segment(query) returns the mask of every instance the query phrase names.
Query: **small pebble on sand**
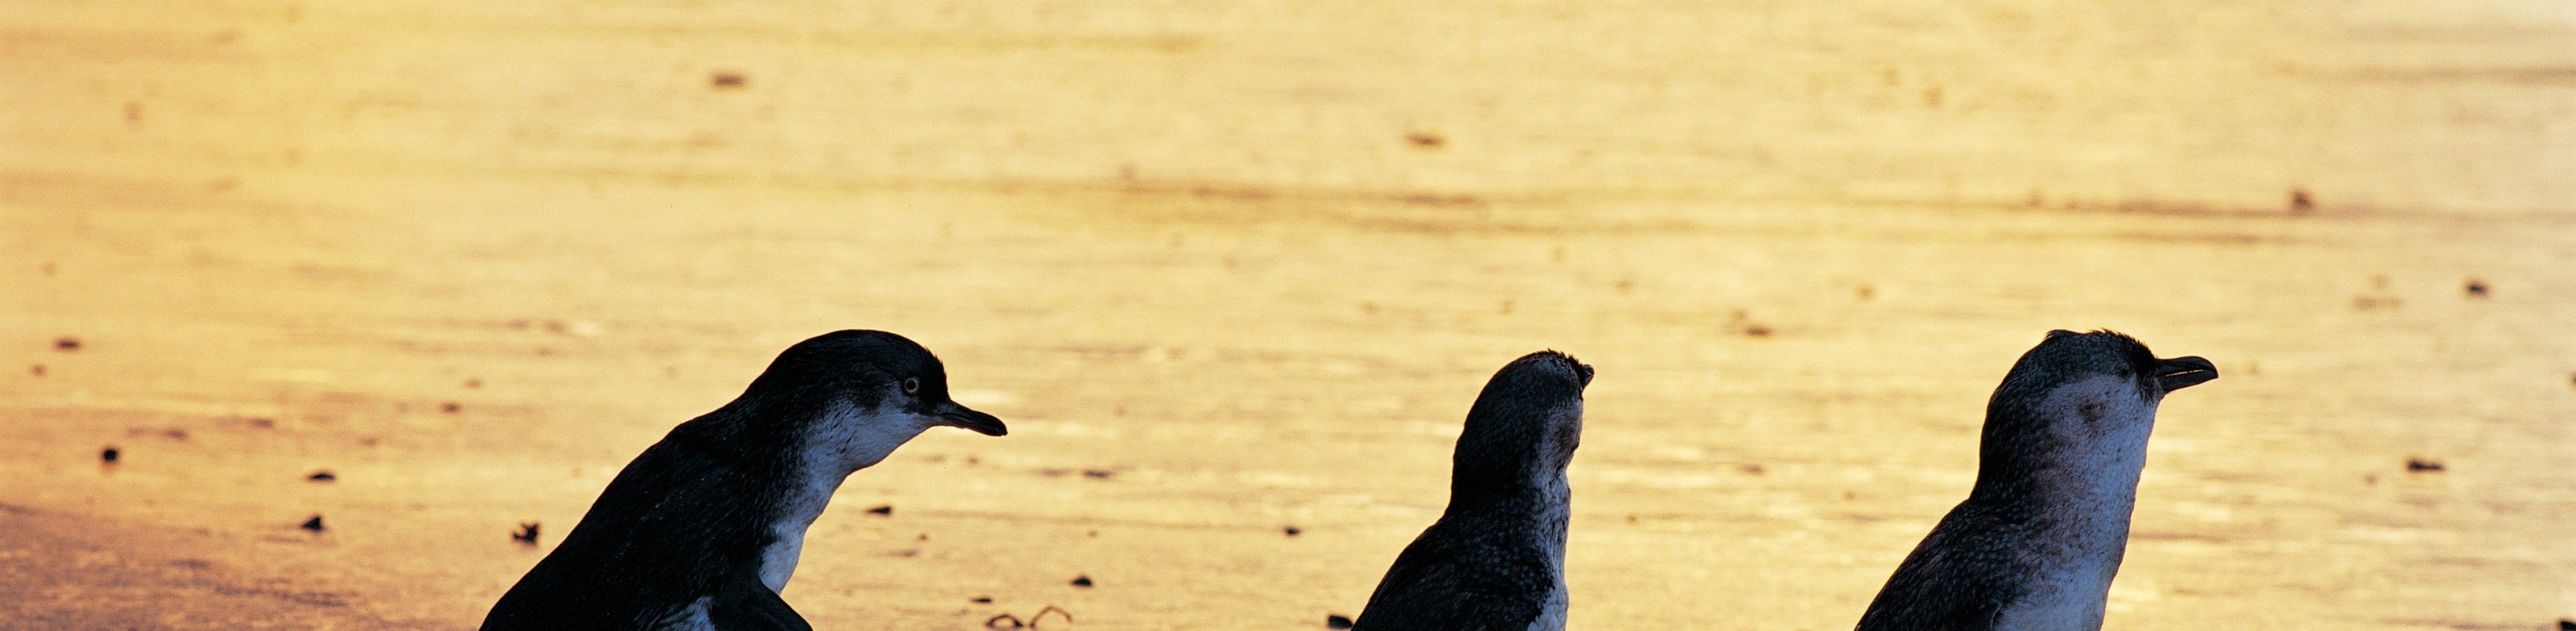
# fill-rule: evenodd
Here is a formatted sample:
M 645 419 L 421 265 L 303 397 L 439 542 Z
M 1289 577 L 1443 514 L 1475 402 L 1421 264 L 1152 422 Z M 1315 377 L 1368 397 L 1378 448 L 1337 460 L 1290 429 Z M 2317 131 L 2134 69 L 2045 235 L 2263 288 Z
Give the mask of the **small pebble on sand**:
M 2410 457 L 2406 464 L 2406 469 L 2410 472 L 2441 472 L 2446 470 L 2446 466 L 2442 461 L 2416 457 Z
M 1302 529 L 1296 526 L 1291 525 L 1283 528 L 1284 535 L 1290 537 L 1294 537 L 1302 534 Z
M 1085 575 L 1075 577 L 1071 582 L 1071 585 L 1076 587 L 1085 588 L 1093 587 L 1094 584 L 1091 578 Z
M 1338 614 L 1328 614 L 1326 621 L 1326 626 L 1331 629 L 1343 630 L 1350 629 L 1354 626 L 1354 621 L 1350 618 L 1346 616 Z
M 121 452 L 119 448 L 113 446 L 109 446 L 102 449 L 100 453 L 100 458 L 102 462 L 112 464 L 118 462 L 121 456 Z
M 315 533 L 320 533 L 326 531 L 320 515 L 314 514 L 299 525 L 299 528 Z
M 867 509 L 866 513 L 881 516 L 890 516 L 894 508 L 890 505 L 880 505 Z
M 336 474 L 328 470 L 320 470 L 307 475 L 306 480 L 314 482 L 332 482 L 336 480 Z
M 520 544 L 532 546 L 538 542 L 540 522 L 523 522 L 519 524 L 518 530 L 511 535 L 512 539 Z
M 82 348 L 83 343 L 79 338 L 75 337 L 66 336 L 58 338 L 54 343 L 55 350 L 66 352 L 76 351 Z

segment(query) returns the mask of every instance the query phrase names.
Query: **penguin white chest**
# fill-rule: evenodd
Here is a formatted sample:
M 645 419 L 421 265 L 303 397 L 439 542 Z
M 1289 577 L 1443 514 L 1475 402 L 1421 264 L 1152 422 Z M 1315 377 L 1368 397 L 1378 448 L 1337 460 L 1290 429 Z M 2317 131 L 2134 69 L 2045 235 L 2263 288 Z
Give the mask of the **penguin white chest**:
M 2088 432 L 2072 443 L 2080 446 L 2052 454 L 2059 460 L 2053 470 L 2067 472 L 2046 480 L 2048 524 L 2038 537 L 2035 552 L 2043 558 L 2030 572 L 2030 582 L 2022 595 L 2000 612 L 1997 628 L 2006 630 L 2055 631 L 2100 629 L 2105 615 L 2107 593 L 2122 561 L 2155 410 L 2154 402 L 2131 394 L 2133 386 L 2121 380 L 2095 379 L 2061 389 L 2051 407 L 2058 409 L 2090 408 L 2086 422 L 2058 424 Z
M 715 631 L 709 612 L 710 598 L 701 597 L 653 626 L 653 631 Z
M 798 565 L 806 532 L 824 510 L 844 476 L 818 475 L 810 478 L 786 497 L 786 506 L 780 519 L 770 527 L 772 541 L 761 549 L 759 575 L 762 583 L 773 591 L 782 591 Z
M 797 467 L 801 478 L 787 490 L 779 520 L 771 526 L 772 542 L 761 550 L 759 574 L 763 584 L 775 591 L 782 591 L 798 565 L 805 533 L 824 511 L 836 490 L 851 473 L 879 462 L 928 426 L 913 415 L 888 411 L 862 411 L 842 405 L 809 426 Z
M 1527 629 L 1530 631 L 1562 631 L 1566 628 L 1569 605 L 1569 595 L 1564 576 L 1564 566 L 1568 529 L 1570 525 L 1570 486 L 1562 473 L 1558 473 L 1543 495 L 1543 513 L 1540 518 L 1540 546 L 1549 562 L 1551 577 L 1551 588 L 1543 603 L 1540 614 Z
M 762 582 L 773 591 L 781 591 L 792 575 L 800 558 L 803 535 L 803 528 L 790 529 L 782 526 L 777 531 L 778 540 L 763 548 L 759 574 Z

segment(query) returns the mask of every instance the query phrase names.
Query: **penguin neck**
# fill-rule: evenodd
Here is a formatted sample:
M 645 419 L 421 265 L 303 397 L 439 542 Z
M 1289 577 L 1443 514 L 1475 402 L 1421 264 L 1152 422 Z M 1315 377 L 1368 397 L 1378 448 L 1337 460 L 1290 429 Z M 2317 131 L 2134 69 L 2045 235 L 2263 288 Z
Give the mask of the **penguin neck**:
M 761 551 L 760 580 L 773 591 L 782 591 L 797 565 L 805 532 L 818 519 L 841 484 L 855 471 L 874 465 L 927 428 L 910 414 L 897 410 L 864 410 L 838 403 L 804 427 L 774 521 L 769 526 L 770 541 Z
M 1516 453 L 1493 451 L 1460 452 L 1453 467 L 1451 499 L 1446 514 L 1483 521 L 1519 524 L 1539 533 L 1543 543 L 1561 551 L 1570 521 L 1570 489 L 1566 468 L 1570 458 L 1570 448 L 1561 457 L 1552 437 L 1543 437 Z
M 1980 474 L 1970 500 L 2003 511 L 2050 533 L 2050 539 L 2069 547 L 2060 553 L 2107 558 L 2115 565 L 2125 546 L 2156 408 L 2154 400 L 2139 396 L 2127 382 L 2104 378 L 2057 388 L 2035 406 L 1997 407 L 1988 418 L 1990 431 L 1982 447 Z

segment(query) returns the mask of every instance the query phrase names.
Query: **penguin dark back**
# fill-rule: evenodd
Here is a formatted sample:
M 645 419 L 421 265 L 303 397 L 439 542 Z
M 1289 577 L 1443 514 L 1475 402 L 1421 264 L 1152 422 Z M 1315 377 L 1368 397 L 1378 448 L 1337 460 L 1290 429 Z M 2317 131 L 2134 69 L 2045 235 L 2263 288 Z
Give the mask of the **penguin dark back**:
M 1542 351 L 1512 361 L 1491 377 L 1471 407 L 1454 454 L 1450 502 L 1440 518 L 1403 550 L 1381 580 L 1353 627 L 1362 631 L 1562 630 L 1569 605 L 1563 570 L 1571 497 L 1565 473 L 1582 431 L 1582 395 L 1593 369 L 1560 352 Z

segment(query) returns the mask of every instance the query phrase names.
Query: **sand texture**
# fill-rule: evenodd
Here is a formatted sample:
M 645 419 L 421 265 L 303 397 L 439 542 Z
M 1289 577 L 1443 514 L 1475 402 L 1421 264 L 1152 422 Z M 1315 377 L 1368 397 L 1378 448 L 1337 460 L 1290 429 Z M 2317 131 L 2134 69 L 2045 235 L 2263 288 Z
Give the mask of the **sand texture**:
M 1003 439 L 938 429 L 850 480 L 813 531 L 786 599 L 821 629 L 962 629 L 1056 605 L 1042 629 L 1321 629 L 1328 614 L 1356 615 L 1389 560 L 1441 510 L 1458 422 L 1486 376 L 1519 353 L 1556 347 L 1598 367 L 1573 483 L 1572 626 L 1581 629 L 1847 630 L 1897 562 L 1970 485 L 1984 400 L 2014 358 L 2052 328 L 2117 328 L 2167 354 L 2210 357 L 2225 376 L 2167 400 L 2149 454 L 2126 563 L 2111 593 L 2108 629 L 2548 629 L 2576 612 L 2576 29 L 2563 2 L 1878 2 L 1618 3 L 213 1 L 0 0 L 0 629 L 465 629 L 578 518 L 611 475 L 675 424 L 725 403 L 786 344 L 841 327 L 897 330 L 943 355 L 959 399 L 1011 423 Z M 520 522 L 540 523 L 537 546 L 510 540 Z

